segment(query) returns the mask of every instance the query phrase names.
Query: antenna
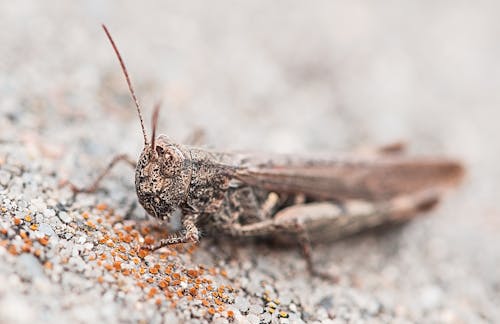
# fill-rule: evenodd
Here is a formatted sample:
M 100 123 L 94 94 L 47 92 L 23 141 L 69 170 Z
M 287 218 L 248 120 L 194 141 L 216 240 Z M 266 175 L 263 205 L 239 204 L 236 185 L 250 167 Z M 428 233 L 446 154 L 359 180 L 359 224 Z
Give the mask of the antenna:
M 159 116 L 159 112 L 161 104 L 161 101 L 160 101 L 158 102 L 157 102 L 154 108 L 154 110 L 152 118 L 152 132 L 151 147 L 153 154 L 157 155 L 156 154 L 155 147 L 155 142 L 156 132 Z
M 102 27 L 108 38 L 117 56 L 123 72 L 125 76 L 132 98 L 134 101 L 140 121 L 144 139 L 144 145 L 146 146 L 148 143 L 141 111 L 140 105 L 136 96 L 131 82 L 129 77 L 128 72 L 123 60 L 113 39 L 106 26 L 102 23 Z M 154 141 L 154 136 L 153 139 Z

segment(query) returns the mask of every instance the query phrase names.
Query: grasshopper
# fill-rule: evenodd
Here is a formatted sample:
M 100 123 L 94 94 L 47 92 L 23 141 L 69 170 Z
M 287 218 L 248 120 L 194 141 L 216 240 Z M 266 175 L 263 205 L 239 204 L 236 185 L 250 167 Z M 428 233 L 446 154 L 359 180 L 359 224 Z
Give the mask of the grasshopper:
M 288 235 L 302 246 L 310 270 L 314 270 L 310 252 L 310 243 L 334 239 L 384 224 L 403 221 L 431 208 L 436 204 L 446 188 L 453 186 L 463 177 L 464 169 L 458 161 L 442 157 L 409 157 L 402 153 L 403 148 L 398 145 L 387 147 L 364 154 L 356 153 L 337 155 L 330 154 L 311 156 L 256 154 L 214 151 L 176 143 L 164 135 L 156 136 L 159 108 L 159 104 L 155 108 L 152 120 L 152 136 L 148 141 L 140 106 L 123 60 L 107 28 L 103 25 L 104 30 L 118 58 L 138 114 L 144 139 L 144 147 L 137 163 L 123 155 L 117 156 L 91 186 L 82 189 L 72 186 L 75 192 L 91 192 L 96 190 L 101 179 L 119 161 L 123 160 L 135 167 L 135 183 L 138 200 L 148 214 L 167 222 L 173 213 L 180 210 L 183 229 L 146 248 L 153 250 L 174 244 L 199 242 L 201 233 L 224 234 L 235 237 L 272 237 Z

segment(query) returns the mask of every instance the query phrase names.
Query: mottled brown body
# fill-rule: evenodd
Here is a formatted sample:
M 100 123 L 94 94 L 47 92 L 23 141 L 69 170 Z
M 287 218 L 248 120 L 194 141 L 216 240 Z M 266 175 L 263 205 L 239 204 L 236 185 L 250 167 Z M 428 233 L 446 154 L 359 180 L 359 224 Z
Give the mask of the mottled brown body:
M 184 229 L 147 248 L 155 249 L 172 244 L 198 242 L 201 228 L 204 232 L 237 236 L 276 236 L 280 234 L 290 234 L 303 246 L 311 269 L 313 269 L 309 251 L 309 242 L 330 240 L 389 222 L 396 222 L 407 219 L 434 206 L 445 189 L 455 185 L 462 178 L 463 168 L 459 162 L 447 158 L 431 157 L 409 157 L 404 155 L 400 146 L 391 146 L 369 152 L 346 155 L 321 155 L 311 156 L 252 154 L 219 152 L 173 143 L 165 135 L 155 136 L 159 105 L 155 110 L 153 117 L 153 133 L 150 141 L 147 140 L 139 105 L 123 61 L 107 29 L 103 27 L 119 59 L 140 118 L 144 137 L 144 148 L 137 163 L 135 180 L 137 196 L 140 203 L 149 214 L 157 218 L 168 221 L 175 211 L 180 210 Z M 121 156 L 116 158 L 94 184 L 87 189 L 79 190 L 74 187 L 75 191 L 93 191 L 106 172 L 119 160 L 128 158 Z
M 342 157 L 315 156 L 303 157 L 280 155 L 259 155 L 215 152 L 173 143 L 164 136 L 156 138 L 156 158 L 152 152 L 152 148 L 147 146 L 141 155 L 136 171 L 136 184 L 139 201 L 152 216 L 167 220 L 173 211 L 180 209 L 185 225 L 194 231 L 179 232 L 157 244 L 154 248 L 175 243 L 197 241 L 199 237 L 198 228 L 202 227 L 205 232 L 222 233 L 237 236 L 268 236 L 281 232 L 294 233 L 304 230 L 313 241 L 335 238 L 388 222 L 406 219 L 434 205 L 441 195 L 444 189 L 457 183 L 463 172 L 461 165 L 455 161 L 443 158 L 413 158 L 398 154 L 346 155 Z

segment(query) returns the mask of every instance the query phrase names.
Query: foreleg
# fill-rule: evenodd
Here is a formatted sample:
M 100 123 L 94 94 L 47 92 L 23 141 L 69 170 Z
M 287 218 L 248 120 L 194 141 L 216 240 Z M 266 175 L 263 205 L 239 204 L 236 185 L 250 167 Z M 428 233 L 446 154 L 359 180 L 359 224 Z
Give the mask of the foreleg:
M 196 224 L 198 216 L 196 215 L 186 215 L 182 221 L 184 230 L 179 231 L 172 234 L 156 243 L 152 245 L 145 246 L 144 248 L 148 249 L 153 251 L 166 246 L 177 244 L 191 243 L 195 243 L 199 241 L 199 231 Z

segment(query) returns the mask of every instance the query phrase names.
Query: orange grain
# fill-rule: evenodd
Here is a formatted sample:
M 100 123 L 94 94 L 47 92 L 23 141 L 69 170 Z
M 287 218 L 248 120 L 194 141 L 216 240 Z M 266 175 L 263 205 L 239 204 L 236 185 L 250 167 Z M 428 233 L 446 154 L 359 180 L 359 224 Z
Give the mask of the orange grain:
M 43 237 L 38 239 L 39 243 L 44 246 L 46 246 L 47 245 L 49 241 L 49 237 L 45 236 Z
M 121 269 L 121 262 L 119 261 L 115 261 L 113 264 L 113 266 L 116 271 L 120 271 Z
M 194 278 L 198 277 L 198 271 L 194 269 L 190 269 L 187 271 L 187 275 L 192 278 Z
M 143 249 L 141 249 L 138 254 L 139 257 L 143 259 L 144 258 L 148 255 L 148 251 Z
M 148 295 L 149 298 L 155 297 L 153 296 L 157 293 L 157 289 L 154 287 L 153 287 L 149 290 Z
M 99 211 L 103 211 L 107 209 L 107 205 L 103 203 L 101 203 L 96 206 L 96 207 Z
M 18 252 L 15 246 L 14 245 L 10 245 L 8 248 L 8 252 L 13 255 L 17 255 L 18 253 Z
M 26 252 L 30 252 L 31 248 L 31 246 L 32 245 L 28 244 L 25 243 L 22 247 L 22 251 L 28 253 Z
M 152 245 L 155 241 L 153 237 L 149 235 L 147 235 L 144 240 L 144 243 L 147 245 Z

